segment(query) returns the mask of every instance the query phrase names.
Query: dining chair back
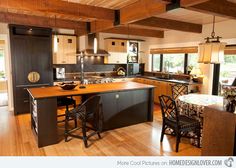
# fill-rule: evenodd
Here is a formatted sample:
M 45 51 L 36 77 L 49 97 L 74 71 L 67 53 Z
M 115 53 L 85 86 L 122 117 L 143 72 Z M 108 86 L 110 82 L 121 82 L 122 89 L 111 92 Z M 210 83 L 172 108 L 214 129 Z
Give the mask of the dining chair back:
M 173 99 L 176 100 L 177 100 L 179 96 L 185 95 L 188 94 L 188 85 L 182 84 L 175 84 L 171 86 L 172 96 Z
M 162 114 L 163 123 L 162 127 L 161 138 L 160 140 L 162 143 L 164 135 L 167 128 L 173 130 L 174 134 L 175 136 L 176 134 L 176 152 L 178 152 L 180 140 L 180 138 L 189 132 L 195 132 L 197 136 L 198 147 L 200 147 L 200 135 L 201 137 L 200 131 L 201 127 L 200 126 L 200 122 L 192 118 L 190 118 L 184 115 L 180 115 L 180 114 L 176 105 L 176 101 L 169 96 L 163 95 L 159 97 Z

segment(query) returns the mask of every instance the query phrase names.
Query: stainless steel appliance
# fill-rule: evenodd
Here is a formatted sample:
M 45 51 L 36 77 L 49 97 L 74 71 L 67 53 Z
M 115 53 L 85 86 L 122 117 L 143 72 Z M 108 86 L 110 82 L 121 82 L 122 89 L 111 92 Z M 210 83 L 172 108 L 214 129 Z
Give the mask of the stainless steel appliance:
M 56 68 L 56 79 L 65 79 L 65 68 Z
M 112 83 L 113 81 L 113 79 L 111 78 L 96 76 L 90 76 L 92 77 L 88 77 L 84 79 L 84 84 L 91 84 L 106 83 Z

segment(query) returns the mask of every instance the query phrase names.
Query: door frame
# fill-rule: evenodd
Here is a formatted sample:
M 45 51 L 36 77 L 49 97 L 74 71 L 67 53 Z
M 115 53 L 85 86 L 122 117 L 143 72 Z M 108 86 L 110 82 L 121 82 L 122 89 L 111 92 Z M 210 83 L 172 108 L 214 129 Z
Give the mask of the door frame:
M 8 109 L 9 111 L 13 111 L 14 110 L 13 105 L 13 99 L 12 82 L 11 67 L 11 63 L 10 46 L 10 42 L 9 33 L 7 34 L 0 34 L 0 39 L 4 40 L 5 42 L 5 67 L 7 79 L 7 86 L 8 102 Z

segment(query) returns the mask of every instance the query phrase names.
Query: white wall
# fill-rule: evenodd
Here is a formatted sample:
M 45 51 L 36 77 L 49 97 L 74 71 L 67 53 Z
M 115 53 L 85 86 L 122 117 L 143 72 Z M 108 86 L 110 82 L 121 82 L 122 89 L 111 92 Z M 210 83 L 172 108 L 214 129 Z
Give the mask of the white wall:
M 0 23 L 0 39 L 5 41 L 5 50 L 6 68 L 7 78 L 8 94 L 8 107 L 9 111 L 13 111 L 13 97 L 12 80 L 12 73 L 11 66 L 10 45 L 9 32 L 8 25 L 3 23 Z
M 162 39 L 153 38 L 149 38 L 146 43 L 147 43 L 148 49 L 149 50 L 153 48 L 162 48 L 177 47 L 198 46 L 199 42 L 204 42 L 204 38 L 211 35 L 212 29 L 212 24 L 208 24 L 203 26 L 203 30 L 201 34 L 176 31 L 165 31 L 164 38 Z M 227 42 L 227 44 L 236 44 L 236 20 L 229 20 L 217 23 L 216 22 L 215 29 L 216 35 L 224 37 L 220 40 L 223 42 Z M 213 71 L 213 65 L 208 65 L 200 64 L 200 68 L 205 76 L 204 79 L 202 92 L 206 94 L 211 94 L 212 87 Z M 151 70 L 151 55 L 146 54 L 145 58 L 142 58 L 146 64 L 146 70 Z

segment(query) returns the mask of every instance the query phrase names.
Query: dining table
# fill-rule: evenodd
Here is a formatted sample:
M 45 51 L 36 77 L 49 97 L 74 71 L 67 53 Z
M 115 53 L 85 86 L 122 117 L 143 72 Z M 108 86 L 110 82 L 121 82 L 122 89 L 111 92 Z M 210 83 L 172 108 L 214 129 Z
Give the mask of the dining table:
M 199 121 L 201 125 L 201 129 L 202 127 L 203 129 L 203 119 L 204 108 L 208 106 L 217 104 L 223 106 L 223 97 L 221 96 L 212 95 L 204 94 L 189 94 L 185 95 L 179 96 L 178 101 L 177 99 L 179 110 L 181 115 L 185 115 L 195 119 Z M 196 146 L 197 142 L 195 138 L 192 138 L 191 141 L 192 144 Z M 202 137 L 202 129 L 201 130 L 201 137 Z M 201 138 L 200 139 L 200 147 L 201 145 Z M 193 137 L 195 137 L 194 135 Z

